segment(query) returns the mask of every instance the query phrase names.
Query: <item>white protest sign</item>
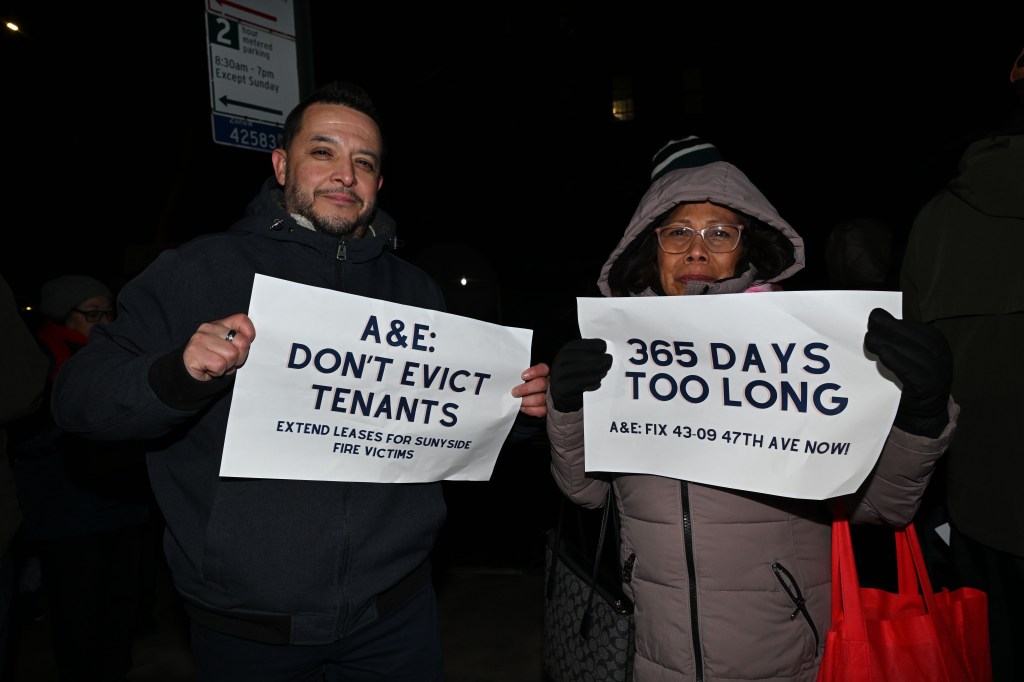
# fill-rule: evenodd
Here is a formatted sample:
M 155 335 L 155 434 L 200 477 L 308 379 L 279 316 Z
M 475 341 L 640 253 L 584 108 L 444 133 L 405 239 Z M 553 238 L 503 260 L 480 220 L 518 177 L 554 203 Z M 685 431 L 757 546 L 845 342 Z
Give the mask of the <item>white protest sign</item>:
M 520 406 L 510 389 L 522 382 L 521 372 L 529 366 L 532 331 L 502 326 L 449 314 L 299 284 L 256 274 L 248 313 L 257 330 L 246 364 L 237 371 L 220 470 L 221 476 L 396 483 L 449 480 L 488 480 Z
M 758 292 L 735 295 L 613 298 L 577 298 L 579 323 L 583 338 L 605 338 L 614 363 L 598 390 L 584 393 L 586 470 L 653 474 L 736 489 L 797 498 L 822 499 L 854 492 L 872 470 L 891 426 L 901 393 L 891 374 L 862 348 L 869 312 L 877 306 L 902 317 L 899 292 L 849 291 Z

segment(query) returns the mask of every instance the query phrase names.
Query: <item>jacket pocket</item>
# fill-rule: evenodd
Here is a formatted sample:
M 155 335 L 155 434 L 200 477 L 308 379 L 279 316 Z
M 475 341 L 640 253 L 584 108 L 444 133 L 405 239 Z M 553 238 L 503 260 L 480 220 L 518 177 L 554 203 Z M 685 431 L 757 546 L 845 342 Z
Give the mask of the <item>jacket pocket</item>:
M 805 600 L 798 584 L 791 573 L 780 562 L 771 562 L 770 567 L 780 584 L 795 606 L 795 610 L 790 615 L 790 620 L 795 619 L 798 615 L 802 615 L 811 630 L 814 637 L 816 651 L 819 645 L 819 633 L 810 614 L 807 609 Z

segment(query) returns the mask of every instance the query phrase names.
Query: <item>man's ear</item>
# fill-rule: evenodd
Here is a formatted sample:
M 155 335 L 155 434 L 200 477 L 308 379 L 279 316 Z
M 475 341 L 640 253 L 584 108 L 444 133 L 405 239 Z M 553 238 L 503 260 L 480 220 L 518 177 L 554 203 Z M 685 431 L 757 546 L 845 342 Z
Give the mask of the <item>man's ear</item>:
M 272 151 L 272 162 L 277 183 L 283 186 L 285 184 L 286 176 L 286 160 L 287 154 L 283 149 L 277 148 Z

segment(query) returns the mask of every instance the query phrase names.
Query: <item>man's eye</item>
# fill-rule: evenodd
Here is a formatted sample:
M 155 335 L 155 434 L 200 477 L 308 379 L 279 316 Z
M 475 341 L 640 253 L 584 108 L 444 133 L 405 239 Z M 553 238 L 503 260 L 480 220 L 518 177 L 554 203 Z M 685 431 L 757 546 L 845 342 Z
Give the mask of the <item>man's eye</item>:
M 372 171 L 376 171 L 376 164 L 369 160 L 365 159 L 359 159 L 355 162 L 367 170 Z

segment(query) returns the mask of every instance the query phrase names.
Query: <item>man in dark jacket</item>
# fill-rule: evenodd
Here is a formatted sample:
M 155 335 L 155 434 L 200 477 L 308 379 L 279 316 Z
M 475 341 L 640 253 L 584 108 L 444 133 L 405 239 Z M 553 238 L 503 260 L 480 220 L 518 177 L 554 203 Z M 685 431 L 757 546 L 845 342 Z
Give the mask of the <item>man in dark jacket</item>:
M 1020 491 L 1024 476 L 1024 455 L 1021 444 L 1024 433 L 1024 394 L 1020 385 L 1024 364 L 1020 347 L 1024 334 L 1024 278 L 1018 262 L 1024 243 L 1024 59 L 1023 50 L 1013 65 L 1010 78 L 1017 99 L 1008 121 L 997 130 L 975 137 L 961 154 L 958 174 L 924 205 L 915 218 L 909 237 L 901 272 L 905 316 L 930 324 L 945 335 L 954 353 L 953 393 L 962 407 L 962 420 L 945 462 L 945 508 L 950 524 L 950 547 L 955 581 L 987 591 L 993 672 L 995 682 L 1024 680 L 1024 625 L 1019 617 L 1024 604 L 1024 499 Z
M 446 513 L 440 483 L 382 484 L 317 481 L 220 478 L 219 471 L 235 371 L 244 364 L 257 331 L 246 311 L 255 274 L 433 310 L 445 308 L 440 286 L 424 272 L 395 256 L 391 222 L 377 207 L 384 147 L 377 111 L 360 87 L 336 82 L 318 89 L 287 116 L 281 147 L 272 153 L 274 175 L 247 208 L 246 216 L 225 232 L 200 237 L 161 256 L 121 291 L 118 317 L 64 367 L 53 395 L 55 415 L 62 428 L 106 439 L 142 438 L 154 441 L 148 460 L 153 489 L 167 522 L 165 548 L 174 581 L 192 621 L 192 651 L 200 680 L 373 679 L 421 681 L 441 679 L 441 644 L 428 558 Z M 534 418 L 546 416 L 547 365 L 538 364 L 522 372 L 524 383 L 509 390 L 522 399 L 521 414 Z

